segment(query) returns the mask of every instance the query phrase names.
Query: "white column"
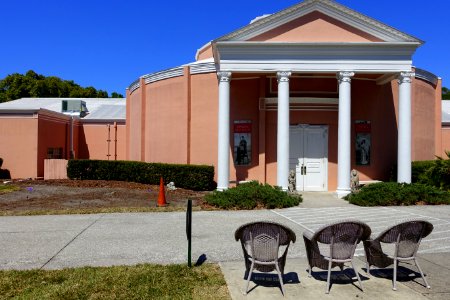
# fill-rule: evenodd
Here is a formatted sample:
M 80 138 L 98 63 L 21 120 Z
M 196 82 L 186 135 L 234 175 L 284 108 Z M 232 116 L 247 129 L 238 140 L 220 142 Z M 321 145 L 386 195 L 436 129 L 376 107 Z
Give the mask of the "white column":
M 217 182 L 217 190 L 222 191 L 228 189 L 229 183 L 230 166 L 229 165 L 230 161 L 229 157 L 230 137 L 230 86 L 231 72 L 218 72 L 217 74 L 219 82 L 219 94 L 218 127 L 218 156 L 217 175 L 218 173 Z
M 282 190 L 287 191 L 288 189 L 289 163 L 289 77 L 291 76 L 291 72 L 277 72 L 278 84 L 278 98 L 277 143 L 277 184 Z
M 400 183 L 411 183 L 411 86 L 412 78 L 416 74 L 412 72 L 401 72 L 398 78 L 399 86 L 399 105 L 398 112 L 399 110 L 398 123 L 398 160 L 397 181 Z
M 338 127 L 338 177 L 337 194 L 340 198 L 350 193 L 350 183 L 351 161 L 351 78 L 355 74 L 352 72 L 339 72 L 337 77 L 339 82 L 339 104 Z

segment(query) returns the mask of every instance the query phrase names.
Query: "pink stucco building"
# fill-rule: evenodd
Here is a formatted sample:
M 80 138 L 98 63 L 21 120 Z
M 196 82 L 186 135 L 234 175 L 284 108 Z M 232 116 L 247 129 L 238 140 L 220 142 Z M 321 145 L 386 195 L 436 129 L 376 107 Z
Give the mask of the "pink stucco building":
M 196 61 L 167 70 L 142 76 L 130 85 L 126 93 L 126 115 L 121 119 L 77 119 L 41 108 L 26 113 L 8 114 L 5 104 L 0 104 L 0 156 L 5 159 L 4 168 L 10 169 L 14 177 L 42 176 L 43 160 L 52 148 L 62 148 L 62 158 L 69 158 L 71 148 L 76 158 L 107 158 L 106 128 L 116 123 L 118 138 L 117 158 L 135 161 L 215 165 L 218 188 L 222 190 L 240 181 L 257 180 L 287 189 L 290 171 L 296 175 L 296 189 L 300 191 L 336 191 L 341 197 L 350 191 L 350 170 L 358 170 L 362 181 L 387 180 L 394 167 L 400 182 L 411 182 L 411 160 L 430 160 L 450 147 L 447 128 L 442 129 L 441 79 L 413 65 L 413 55 L 423 41 L 330 0 L 306 0 L 282 11 L 257 18 L 248 25 L 204 45 L 196 52 Z
M 287 189 L 290 170 L 296 173 L 296 188 L 301 191 L 337 191 L 340 196 L 350 192 L 350 169 L 358 170 L 362 181 L 387 180 L 393 167 L 397 165 L 398 181 L 411 182 L 411 161 L 433 159 L 442 152 L 441 124 L 441 80 L 434 75 L 413 66 L 413 53 L 423 44 L 421 40 L 329 0 L 306 0 L 280 12 L 255 19 L 251 24 L 207 43 L 197 51 L 195 62 L 164 71 L 143 76 L 130 85 L 127 91 L 127 159 L 140 161 L 215 165 L 218 189 L 225 189 L 235 182 L 257 179 Z

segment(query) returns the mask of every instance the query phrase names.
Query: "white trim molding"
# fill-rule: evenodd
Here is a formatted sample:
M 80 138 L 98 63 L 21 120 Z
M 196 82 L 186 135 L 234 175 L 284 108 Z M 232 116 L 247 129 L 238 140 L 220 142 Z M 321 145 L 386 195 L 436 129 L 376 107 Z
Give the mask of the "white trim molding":
M 397 73 L 411 70 L 412 64 L 412 56 L 420 44 L 416 43 L 299 43 L 264 42 L 215 42 L 213 46 L 214 55 L 216 66 L 225 71 L 242 72 L 277 72 L 281 70 L 289 70 L 293 72 L 338 72 L 342 70 L 352 70 L 356 72 L 373 73 Z

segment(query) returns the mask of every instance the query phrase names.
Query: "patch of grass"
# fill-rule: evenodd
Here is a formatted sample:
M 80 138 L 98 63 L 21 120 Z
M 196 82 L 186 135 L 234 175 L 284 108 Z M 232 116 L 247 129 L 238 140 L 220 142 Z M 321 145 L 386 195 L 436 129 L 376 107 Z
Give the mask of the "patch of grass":
M 0 194 L 3 194 L 12 192 L 20 190 L 20 187 L 13 185 L 0 185 Z
M 185 265 L 169 265 L 165 266 L 148 264 L 133 266 L 99 267 L 89 267 L 59 270 L 0 271 L 0 299 L 16 298 L 21 299 L 230 299 L 225 280 L 218 265 L 206 264 L 199 267 L 189 268 Z
M 270 209 L 277 208 L 282 208 L 296 206 L 302 201 L 301 195 L 295 195 L 289 194 L 276 187 L 266 184 L 261 184 L 256 181 L 252 181 L 247 183 L 241 184 L 236 187 L 223 191 L 214 191 L 213 193 L 206 195 L 204 199 L 208 204 L 225 209 L 243 209 L 266 208 Z
M 446 191 L 441 190 L 436 187 L 417 183 L 409 184 L 390 182 L 382 182 L 365 186 L 358 192 L 347 195 L 344 199 L 348 200 L 350 203 L 361 206 L 398 206 L 405 205 L 428 204 L 434 205 L 441 204 L 450 204 L 450 193 Z

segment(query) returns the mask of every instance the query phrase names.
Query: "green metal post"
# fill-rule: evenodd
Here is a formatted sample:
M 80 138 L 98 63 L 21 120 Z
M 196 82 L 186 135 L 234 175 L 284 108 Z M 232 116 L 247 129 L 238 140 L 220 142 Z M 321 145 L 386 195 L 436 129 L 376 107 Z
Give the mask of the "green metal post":
M 192 223 L 192 200 L 190 199 L 188 199 L 187 209 L 186 222 L 186 232 L 188 243 L 188 267 L 190 267 L 192 266 L 191 257 L 191 243 Z

